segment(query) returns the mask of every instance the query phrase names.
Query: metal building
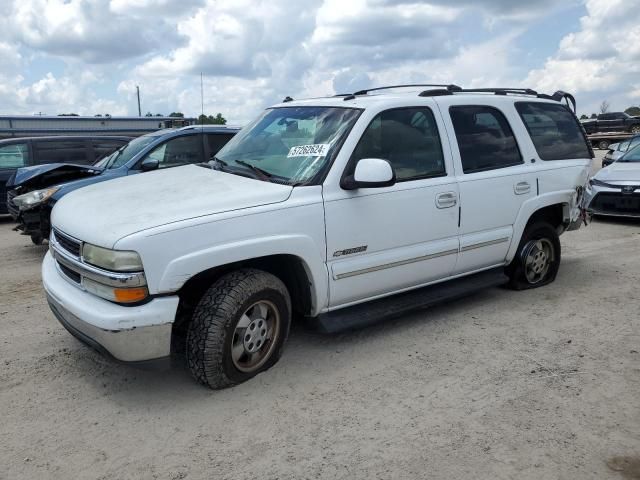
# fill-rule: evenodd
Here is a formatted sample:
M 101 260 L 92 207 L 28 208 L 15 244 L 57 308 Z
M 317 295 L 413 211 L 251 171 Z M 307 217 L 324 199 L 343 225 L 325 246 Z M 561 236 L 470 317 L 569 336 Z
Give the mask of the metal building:
M 195 118 L 163 117 L 96 117 L 74 116 L 0 116 L 0 139 L 5 138 L 59 135 L 115 135 L 138 136 L 164 128 L 177 128 L 197 123 Z

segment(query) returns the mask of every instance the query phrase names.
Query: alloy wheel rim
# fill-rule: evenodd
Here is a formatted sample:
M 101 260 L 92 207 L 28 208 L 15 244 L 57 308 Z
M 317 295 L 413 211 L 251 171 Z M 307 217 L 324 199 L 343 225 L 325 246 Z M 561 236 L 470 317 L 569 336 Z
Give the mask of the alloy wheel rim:
M 276 307 L 271 301 L 261 300 L 251 305 L 241 316 L 234 330 L 231 347 L 231 357 L 234 365 L 240 372 L 251 373 L 262 367 L 272 354 L 278 339 L 280 327 L 280 316 Z
M 532 240 L 526 244 L 523 253 L 525 276 L 530 285 L 537 284 L 544 280 L 555 258 L 555 252 L 552 244 L 547 238 Z

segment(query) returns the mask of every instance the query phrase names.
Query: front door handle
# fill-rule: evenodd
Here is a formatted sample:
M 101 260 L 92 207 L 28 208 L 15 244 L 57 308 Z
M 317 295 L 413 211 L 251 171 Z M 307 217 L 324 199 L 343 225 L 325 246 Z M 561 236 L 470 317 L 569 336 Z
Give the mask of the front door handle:
M 457 204 L 457 194 L 454 192 L 444 192 L 446 193 L 441 193 L 436 196 L 436 204 L 437 208 L 441 209 L 453 207 Z
M 531 188 L 530 184 L 525 181 L 517 183 L 514 187 L 514 191 L 516 195 L 522 195 L 530 192 Z

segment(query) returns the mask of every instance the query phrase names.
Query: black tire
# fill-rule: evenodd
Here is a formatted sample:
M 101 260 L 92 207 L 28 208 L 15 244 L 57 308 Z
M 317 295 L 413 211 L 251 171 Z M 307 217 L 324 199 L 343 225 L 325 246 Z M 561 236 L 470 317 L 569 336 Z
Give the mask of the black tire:
M 508 286 L 513 289 L 520 290 L 535 288 L 546 285 L 554 281 L 560 266 L 561 254 L 561 247 L 559 237 L 555 228 L 546 222 L 541 221 L 530 224 L 526 227 L 514 258 L 505 271 L 509 279 Z M 541 240 L 547 245 L 552 248 L 548 267 L 544 273 L 536 281 L 532 281 L 528 276 L 525 264 L 526 258 L 533 247 L 530 242 Z
M 42 245 L 44 240 L 42 235 L 38 234 L 31 234 L 30 237 L 33 244 L 38 245 Z
M 635 125 L 630 128 L 630 132 L 636 134 L 640 133 L 640 125 Z
M 604 150 L 608 149 L 609 145 L 610 145 L 610 141 L 606 140 L 602 140 L 598 142 L 598 147 L 599 149 Z
M 252 269 L 242 269 L 225 275 L 216 281 L 205 293 L 195 309 L 187 331 L 186 348 L 187 363 L 192 374 L 197 381 L 214 389 L 226 388 L 243 382 L 274 365 L 280 359 L 288 334 L 291 321 L 291 303 L 290 296 L 283 282 L 273 275 L 263 271 Z M 241 371 L 237 367 L 232 356 L 232 347 L 237 326 L 243 314 L 255 304 L 263 301 L 273 305 L 279 315 L 277 325 L 277 335 L 269 347 L 269 355 L 255 371 Z

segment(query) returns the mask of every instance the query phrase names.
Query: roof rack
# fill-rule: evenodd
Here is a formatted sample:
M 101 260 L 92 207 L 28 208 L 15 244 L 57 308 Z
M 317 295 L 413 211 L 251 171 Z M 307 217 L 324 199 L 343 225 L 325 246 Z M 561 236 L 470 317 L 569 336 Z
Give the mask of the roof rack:
M 373 91 L 377 91 L 381 90 L 398 88 L 419 87 L 442 87 L 447 89 L 457 90 L 462 88 L 452 84 L 447 85 L 445 84 L 404 84 L 402 85 L 394 85 L 360 90 L 353 93 L 352 95 L 365 95 Z

